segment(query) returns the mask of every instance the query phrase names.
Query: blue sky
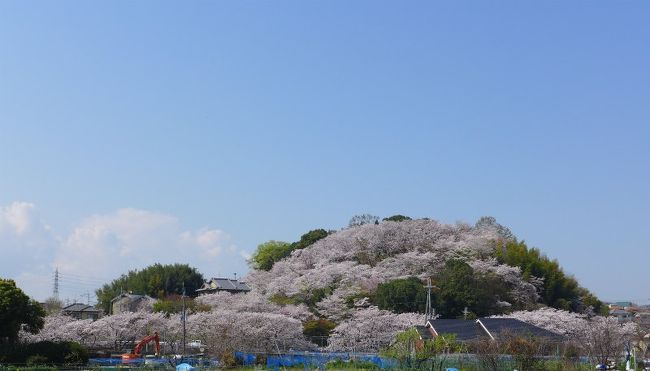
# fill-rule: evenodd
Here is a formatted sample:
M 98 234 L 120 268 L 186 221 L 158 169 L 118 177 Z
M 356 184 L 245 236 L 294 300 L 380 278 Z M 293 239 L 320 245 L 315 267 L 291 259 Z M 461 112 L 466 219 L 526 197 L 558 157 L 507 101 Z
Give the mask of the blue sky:
M 650 299 L 647 284 L 649 238 L 645 218 L 650 206 L 648 164 L 650 157 L 650 28 L 647 2 L 471 2 L 291 1 L 175 2 L 153 1 L 93 2 L 0 1 L 0 226 L 0 251 L 10 258 L 0 263 L 1 275 L 16 278 L 30 295 L 41 298 L 51 294 L 51 270 L 57 265 L 69 279 L 65 294 L 73 298 L 96 282 L 156 260 L 189 262 L 208 276 L 246 273 L 245 255 L 266 239 L 295 240 L 308 229 L 344 227 L 352 215 L 366 212 L 382 216 L 396 214 L 472 223 L 482 215 L 492 215 L 530 244 L 540 248 L 604 300 L 629 299 L 646 304 Z M 100 260 L 94 252 L 111 251 Z

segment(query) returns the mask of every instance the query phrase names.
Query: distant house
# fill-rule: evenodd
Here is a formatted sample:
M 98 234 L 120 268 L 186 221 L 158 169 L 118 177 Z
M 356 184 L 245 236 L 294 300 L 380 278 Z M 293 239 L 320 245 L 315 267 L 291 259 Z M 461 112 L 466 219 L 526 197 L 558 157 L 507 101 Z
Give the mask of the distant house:
M 530 324 L 515 319 L 505 318 L 480 318 L 476 320 L 444 319 L 428 320 L 426 326 L 415 326 L 418 332 L 421 340 L 428 340 L 444 334 L 456 335 L 456 341 L 465 342 L 481 339 L 482 338 L 497 339 L 505 335 L 529 336 L 540 337 L 552 340 L 562 340 L 562 336 L 552 332 Z
M 635 315 L 634 322 L 636 323 L 644 329 L 649 330 L 650 330 L 650 312 L 644 312 L 642 313 L 638 313 Z
M 618 310 L 626 310 L 637 307 L 634 303 L 627 301 L 620 301 L 622 302 L 618 302 L 610 303 L 609 302 L 608 307 L 611 311 Z
M 122 293 L 111 300 L 111 313 L 115 314 L 127 312 L 136 312 L 155 300 L 149 296 L 145 295 L 140 295 L 129 293 Z
M 65 315 L 73 317 L 77 319 L 89 319 L 96 320 L 102 315 L 102 311 L 92 306 L 80 303 L 74 303 L 62 308 L 61 313 Z
M 634 312 L 626 310 L 621 309 L 617 309 L 609 312 L 610 316 L 616 317 L 619 323 L 623 323 L 628 322 L 633 320 L 634 316 Z
M 212 278 L 205 282 L 202 287 L 196 290 L 199 295 L 213 293 L 223 291 L 233 293 L 243 293 L 248 292 L 252 289 L 244 282 L 236 280 L 238 279 L 218 278 Z

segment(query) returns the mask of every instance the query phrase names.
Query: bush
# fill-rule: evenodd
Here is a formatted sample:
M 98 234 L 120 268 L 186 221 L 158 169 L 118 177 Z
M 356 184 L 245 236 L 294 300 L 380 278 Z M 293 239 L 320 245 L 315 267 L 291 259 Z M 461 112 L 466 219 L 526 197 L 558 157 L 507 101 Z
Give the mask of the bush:
M 44 356 L 40 355 L 31 355 L 33 356 L 29 356 L 26 360 L 26 365 L 31 366 L 42 365 L 47 364 L 48 359 Z
M 395 313 L 424 312 L 427 292 L 421 281 L 415 277 L 410 277 L 405 279 L 397 279 L 383 283 L 378 286 L 374 300 L 377 306 L 381 309 L 389 310 Z
M 12 363 L 24 363 L 32 365 L 49 364 L 65 364 L 69 365 L 80 364 L 85 364 L 88 360 L 89 354 L 87 349 L 81 345 L 75 342 L 53 342 L 45 341 L 36 343 L 22 344 L 11 347 L 0 348 L 0 358 L 3 362 Z

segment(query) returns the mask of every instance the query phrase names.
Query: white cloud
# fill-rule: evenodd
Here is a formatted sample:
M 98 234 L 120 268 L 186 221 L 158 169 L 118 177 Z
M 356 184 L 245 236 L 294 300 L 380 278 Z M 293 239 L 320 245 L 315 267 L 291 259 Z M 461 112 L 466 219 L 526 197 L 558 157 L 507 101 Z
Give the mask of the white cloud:
M 65 237 L 57 238 L 51 233 L 50 229 L 40 218 L 33 204 L 17 202 L 0 209 L 0 251 L 11 258 L 0 262 L 0 270 L 5 277 L 14 278 L 27 293 L 39 299 L 43 299 L 52 293 L 52 272 L 57 267 L 61 273 L 62 280 L 61 284 L 71 292 L 94 291 L 91 283 L 103 282 L 116 278 L 130 270 L 143 268 L 155 263 L 183 263 L 195 267 L 206 276 L 213 276 L 220 272 L 241 271 L 247 269 L 243 257 L 248 255 L 231 242 L 230 236 L 222 230 L 211 228 L 204 228 L 197 230 L 184 230 L 176 217 L 162 213 L 131 208 L 123 208 L 110 213 L 93 215 L 76 224 Z M 68 282 L 62 278 L 68 275 Z
M 46 276 L 51 279 L 49 265 L 56 251 L 57 242 L 48 225 L 43 222 L 34 204 L 26 202 L 14 202 L 8 206 L 0 207 L 0 257 L 0 277 L 15 279 L 20 286 L 31 286 L 30 294 L 36 296 L 42 296 L 52 292 L 51 280 L 49 285 L 43 286 L 43 280 L 34 279 L 35 276 Z

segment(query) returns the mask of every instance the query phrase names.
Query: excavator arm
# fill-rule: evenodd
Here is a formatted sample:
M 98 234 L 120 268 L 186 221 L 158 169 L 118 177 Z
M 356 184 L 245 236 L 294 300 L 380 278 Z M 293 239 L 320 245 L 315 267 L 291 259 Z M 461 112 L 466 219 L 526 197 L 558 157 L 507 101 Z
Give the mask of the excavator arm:
M 153 335 L 147 336 L 142 339 L 133 349 L 132 353 L 123 354 L 122 357 L 124 359 L 132 359 L 141 357 L 142 348 L 151 341 L 155 341 L 155 352 L 156 356 L 160 355 L 160 345 L 159 336 L 156 331 Z
M 152 341 L 155 341 L 155 354 L 158 355 L 160 354 L 160 349 L 159 336 L 157 332 L 155 332 L 154 335 L 151 335 L 144 338 L 135 346 L 133 350 L 133 354 L 140 355 L 143 347 L 147 344 Z

